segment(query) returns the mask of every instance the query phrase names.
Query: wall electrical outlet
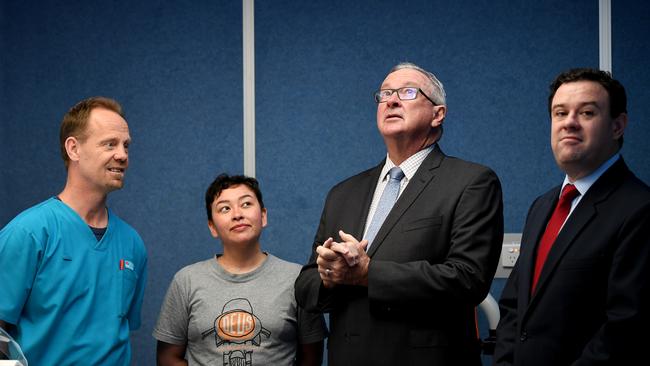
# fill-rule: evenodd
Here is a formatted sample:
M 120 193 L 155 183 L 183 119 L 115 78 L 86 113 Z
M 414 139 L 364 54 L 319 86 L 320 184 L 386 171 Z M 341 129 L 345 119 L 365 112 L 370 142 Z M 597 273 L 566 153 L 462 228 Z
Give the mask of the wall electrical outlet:
M 504 243 L 502 247 L 501 258 L 501 266 L 506 268 L 510 268 L 514 267 L 519 255 L 520 245 L 519 243 Z
M 505 233 L 503 241 L 500 259 L 495 276 L 495 278 L 508 278 L 512 269 L 514 266 L 519 256 L 522 234 L 518 233 Z

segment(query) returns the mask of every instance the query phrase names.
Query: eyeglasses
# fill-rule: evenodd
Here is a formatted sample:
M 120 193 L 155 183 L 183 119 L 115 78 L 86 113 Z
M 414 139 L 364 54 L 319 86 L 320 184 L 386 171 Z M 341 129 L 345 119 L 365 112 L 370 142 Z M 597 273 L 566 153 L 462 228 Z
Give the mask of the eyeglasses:
M 413 100 L 417 98 L 418 92 L 424 96 L 427 99 L 435 106 L 437 105 L 434 101 L 423 92 L 422 89 L 414 87 L 403 87 L 396 89 L 385 89 L 379 90 L 374 93 L 374 98 L 376 103 L 380 103 L 387 102 L 393 93 L 397 92 L 398 98 L 401 100 Z

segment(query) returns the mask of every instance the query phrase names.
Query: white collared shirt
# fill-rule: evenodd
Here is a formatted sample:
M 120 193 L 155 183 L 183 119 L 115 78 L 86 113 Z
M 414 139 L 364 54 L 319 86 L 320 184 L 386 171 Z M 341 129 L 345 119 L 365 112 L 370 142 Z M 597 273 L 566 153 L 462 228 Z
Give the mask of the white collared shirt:
M 404 176 L 400 183 L 400 187 L 398 195 L 398 199 L 410 181 L 413 177 L 424 160 L 437 144 L 433 144 L 417 152 L 399 165 L 403 172 Z M 369 226 L 372 221 L 380 199 L 389 179 L 389 170 L 396 166 L 390 159 L 387 153 L 385 164 L 379 176 L 379 178 L 373 197 L 365 226 L 363 239 L 365 238 Z

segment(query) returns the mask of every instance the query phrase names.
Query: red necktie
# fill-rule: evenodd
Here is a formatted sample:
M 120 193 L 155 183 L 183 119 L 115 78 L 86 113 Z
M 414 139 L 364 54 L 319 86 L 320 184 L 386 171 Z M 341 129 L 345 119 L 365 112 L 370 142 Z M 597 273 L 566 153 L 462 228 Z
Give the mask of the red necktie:
M 571 203 L 580 193 L 573 184 L 567 184 L 563 189 L 558 203 L 548 223 L 545 231 L 538 246 L 535 264 L 533 280 L 531 288 L 531 293 L 534 293 L 542 269 L 549 252 L 570 211 Z

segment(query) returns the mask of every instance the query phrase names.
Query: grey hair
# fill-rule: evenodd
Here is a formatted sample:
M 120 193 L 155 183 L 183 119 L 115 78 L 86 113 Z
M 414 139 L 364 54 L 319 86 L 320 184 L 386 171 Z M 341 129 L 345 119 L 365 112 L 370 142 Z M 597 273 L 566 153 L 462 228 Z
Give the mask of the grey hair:
M 412 69 L 424 74 L 431 83 L 432 95 L 430 95 L 431 99 L 438 105 L 446 105 L 446 95 L 443 84 L 438 79 L 434 74 L 430 72 L 425 70 L 419 66 L 415 64 L 408 62 L 401 62 L 393 67 L 389 72 L 389 74 L 401 69 Z

